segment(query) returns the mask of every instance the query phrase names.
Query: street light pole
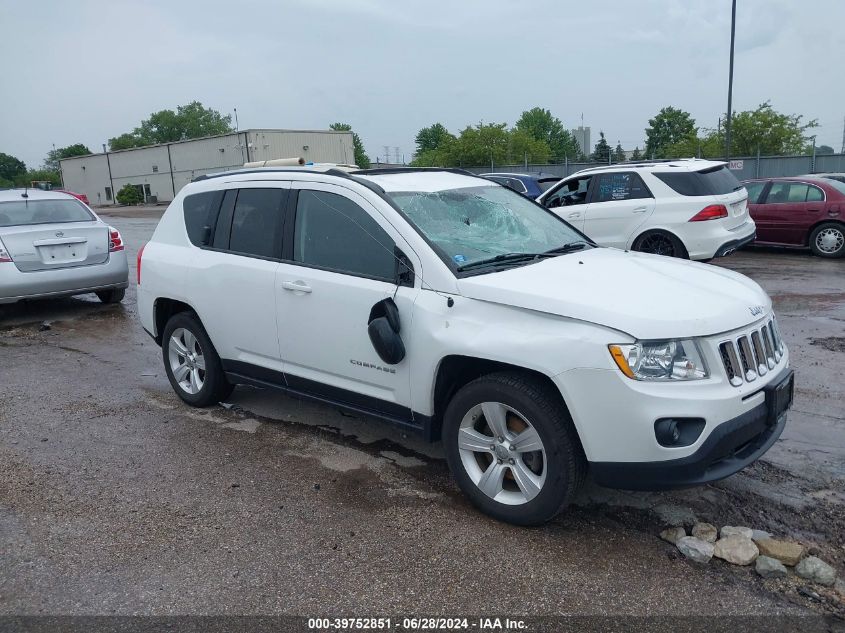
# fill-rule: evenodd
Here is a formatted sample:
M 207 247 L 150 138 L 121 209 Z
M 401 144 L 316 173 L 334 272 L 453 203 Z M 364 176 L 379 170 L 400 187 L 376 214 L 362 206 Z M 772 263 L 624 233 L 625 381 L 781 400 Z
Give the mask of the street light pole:
M 736 0 L 732 0 L 731 27 L 730 52 L 728 93 L 728 101 L 726 123 L 725 159 L 730 160 L 731 140 L 732 106 L 732 92 L 734 61 L 735 33 L 736 13 Z

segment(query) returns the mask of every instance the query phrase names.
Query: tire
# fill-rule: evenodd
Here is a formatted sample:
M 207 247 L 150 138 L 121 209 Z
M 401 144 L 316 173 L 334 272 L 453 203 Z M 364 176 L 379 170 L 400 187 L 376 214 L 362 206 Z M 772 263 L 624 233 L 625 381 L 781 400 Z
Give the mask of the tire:
M 681 241 L 677 237 L 670 233 L 663 231 L 649 231 L 639 236 L 634 242 L 631 250 L 685 259 L 689 258 L 687 250 Z
M 194 314 L 187 312 L 181 312 L 170 318 L 165 326 L 162 337 L 162 355 L 167 375 L 173 389 L 182 400 L 191 406 L 204 407 L 215 404 L 226 399 L 231 393 L 234 387 L 226 379 L 220 360 L 206 332 Z
M 122 288 L 120 289 L 114 289 L 105 291 L 95 292 L 100 301 L 105 304 L 113 304 L 121 302 L 124 299 L 126 290 Z
M 559 395 L 540 381 L 526 374 L 506 372 L 487 375 L 470 382 L 456 393 L 445 409 L 442 434 L 447 461 L 453 476 L 461 489 L 478 509 L 496 519 L 513 524 L 526 526 L 542 524 L 550 520 L 566 506 L 582 483 L 586 470 L 586 462 L 581 445 L 569 414 Z M 504 424 L 504 442 L 500 442 L 493 428 L 502 429 Z M 529 446 L 540 450 L 518 450 Z M 494 420 L 492 426 L 487 419 L 488 415 Z M 523 448 L 516 445 L 523 438 Z
M 815 227 L 811 233 L 809 239 L 809 245 L 811 250 L 816 256 L 828 258 L 840 258 L 845 256 L 845 225 L 835 222 L 824 222 Z

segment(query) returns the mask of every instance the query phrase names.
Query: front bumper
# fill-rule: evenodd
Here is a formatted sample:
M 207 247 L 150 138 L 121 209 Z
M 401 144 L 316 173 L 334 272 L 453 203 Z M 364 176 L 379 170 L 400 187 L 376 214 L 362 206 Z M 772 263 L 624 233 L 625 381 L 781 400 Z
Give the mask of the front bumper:
M 719 425 L 708 437 L 695 453 L 683 458 L 659 462 L 590 462 L 590 470 L 593 480 L 601 486 L 633 490 L 663 490 L 695 486 L 726 478 L 754 462 L 770 449 L 780 436 L 786 424 L 786 412 L 773 424 L 769 424 L 769 408 L 763 403 L 733 419 Z
M 21 300 L 38 299 L 77 295 L 92 292 L 128 287 L 128 265 L 125 250 L 110 253 L 108 261 L 102 264 L 50 270 L 27 272 L 20 272 L 13 263 L 0 263 L 0 304 L 14 303 Z

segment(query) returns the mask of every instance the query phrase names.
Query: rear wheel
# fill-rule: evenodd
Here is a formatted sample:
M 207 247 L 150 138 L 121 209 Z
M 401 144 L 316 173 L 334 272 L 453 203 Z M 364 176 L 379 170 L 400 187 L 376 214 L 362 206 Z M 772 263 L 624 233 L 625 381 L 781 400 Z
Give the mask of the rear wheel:
M 688 254 L 682 242 L 675 236 L 670 233 L 659 231 L 652 231 L 643 234 L 636 239 L 631 250 L 686 259 L 688 258 Z
M 192 406 L 203 407 L 222 401 L 231 394 L 233 387 L 226 379 L 219 357 L 200 322 L 192 313 L 182 312 L 171 317 L 164 328 L 162 339 L 162 354 L 167 376 L 174 390 L 181 399 Z
M 112 304 L 121 302 L 125 296 L 125 289 L 114 289 L 105 291 L 95 292 L 100 301 L 105 304 Z
M 497 519 L 520 525 L 536 525 L 550 520 L 568 504 L 584 477 L 586 461 L 570 417 L 559 396 L 539 380 L 519 373 L 500 373 L 482 377 L 466 385 L 453 397 L 444 414 L 443 441 L 449 467 L 459 486 L 477 508 Z
M 809 239 L 809 246 L 814 254 L 821 257 L 832 258 L 837 258 L 845 256 L 845 226 L 835 222 L 827 222 L 819 225 L 812 232 Z

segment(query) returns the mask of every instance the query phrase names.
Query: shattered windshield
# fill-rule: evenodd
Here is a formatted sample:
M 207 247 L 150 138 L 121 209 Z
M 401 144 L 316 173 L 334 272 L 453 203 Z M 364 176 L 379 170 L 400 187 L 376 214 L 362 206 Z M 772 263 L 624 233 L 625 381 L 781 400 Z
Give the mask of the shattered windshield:
M 544 253 L 570 243 L 583 241 L 583 237 L 553 214 L 522 196 L 504 187 L 493 185 L 471 187 L 430 192 L 416 191 L 388 192 L 389 196 L 428 239 L 439 247 L 457 268 L 499 255 Z

